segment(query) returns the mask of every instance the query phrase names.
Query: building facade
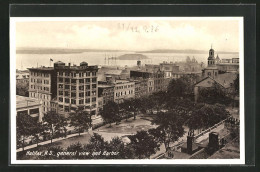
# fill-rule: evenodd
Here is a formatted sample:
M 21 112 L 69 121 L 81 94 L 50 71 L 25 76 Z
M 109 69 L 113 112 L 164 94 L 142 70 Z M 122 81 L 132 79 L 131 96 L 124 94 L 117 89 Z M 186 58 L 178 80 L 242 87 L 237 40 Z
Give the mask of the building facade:
M 70 64 L 67 66 L 63 63 L 56 64 L 54 67 L 57 73 L 57 92 L 58 112 L 60 113 L 67 114 L 72 111 L 75 111 L 79 106 L 83 106 L 86 111 L 93 115 L 97 115 L 97 101 L 98 95 L 97 78 L 96 74 L 98 70 L 98 66 L 88 66 L 87 62 L 83 62 L 78 66 L 71 66 Z
M 55 71 L 53 67 L 41 67 L 39 68 L 29 68 L 29 75 L 30 73 L 29 80 L 29 96 L 30 98 L 34 98 L 39 100 L 42 101 L 43 111 L 43 113 L 45 113 L 49 111 L 51 111 L 51 106 L 50 101 L 57 96 L 57 76 Z
M 117 103 L 121 103 L 125 100 L 123 99 L 128 99 L 136 97 L 135 96 L 135 82 L 126 80 L 117 80 L 113 83 L 114 87 L 114 101 Z
M 103 97 L 103 105 L 105 105 L 110 101 L 114 101 L 114 86 L 112 85 L 98 84 L 98 97 Z
M 203 78 L 208 77 L 214 78 L 213 79 L 218 77 L 218 69 L 215 63 L 214 49 L 213 51 L 212 47 L 209 51 L 208 64 L 208 66 L 204 69 L 202 71 L 202 76 Z
M 42 120 L 43 115 L 42 108 L 42 104 L 39 100 L 27 97 L 17 95 L 16 98 L 16 109 L 17 115 L 24 113 L 31 116 L 32 117 L 37 121 L 41 122 Z

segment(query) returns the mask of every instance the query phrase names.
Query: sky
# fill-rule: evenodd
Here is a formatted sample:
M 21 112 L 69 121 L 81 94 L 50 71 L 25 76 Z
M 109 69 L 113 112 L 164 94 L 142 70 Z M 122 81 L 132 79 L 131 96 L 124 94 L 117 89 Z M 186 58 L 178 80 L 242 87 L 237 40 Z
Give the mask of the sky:
M 31 47 L 54 48 L 74 48 L 97 49 L 126 50 L 135 50 L 137 51 L 159 49 L 185 49 L 208 50 L 212 44 L 213 48 L 219 51 L 224 51 L 239 52 L 239 24 L 238 20 L 214 20 L 210 19 L 198 20 L 187 19 L 179 20 L 168 20 L 160 19 L 138 20 L 132 19 L 130 20 L 118 19 L 109 20 L 109 18 L 105 21 L 76 21 L 38 21 L 16 22 L 16 47 Z

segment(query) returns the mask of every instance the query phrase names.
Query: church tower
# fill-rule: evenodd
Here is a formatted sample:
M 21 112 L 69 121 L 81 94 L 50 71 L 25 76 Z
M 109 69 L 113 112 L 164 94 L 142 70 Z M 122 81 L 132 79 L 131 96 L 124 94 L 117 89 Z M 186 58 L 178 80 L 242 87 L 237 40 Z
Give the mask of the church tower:
M 209 51 L 208 61 L 208 65 L 204 70 L 203 68 L 202 73 L 203 77 L 210 77 L 214 79 L 218 77 L 218 69 L 216 65 L 216 60 L 214 56 L 214 48 L 213 50 L 211 45 L 211 49 Z
M 214 52 L 214 48 L 213 50 L 211 45 L 211 49 L 209 51 L 208 63 L 208 67 L 216 66 L 215 65 L 215 61 Z

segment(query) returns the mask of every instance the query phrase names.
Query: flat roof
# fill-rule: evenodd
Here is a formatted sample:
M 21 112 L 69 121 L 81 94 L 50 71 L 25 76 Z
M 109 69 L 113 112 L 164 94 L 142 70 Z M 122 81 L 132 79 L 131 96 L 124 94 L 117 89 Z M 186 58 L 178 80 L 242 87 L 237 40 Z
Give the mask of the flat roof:
M 123 80 L 116 80 L 116 81 L 112 83 L 116 84 L 120 84 L 123 83 L 121 84 L 126 83 L 132 82 L 135 83 L 133 81 Z
M 28 68 L 26 69 L 33 70 L 37 70 L 48 71 L 52 71 L 55 69 L 52 67 L 36 67 L 38 68 L 31 67 L 33 68 Z
M 102 84 L 98 84 L 98 87 L 101 88 L 112 88 L 114 86 Z
M 37 106 L 41 105 L 39 100 L 28 97 L 16 95 L 16 109 L 24 108 L 28 107 Z

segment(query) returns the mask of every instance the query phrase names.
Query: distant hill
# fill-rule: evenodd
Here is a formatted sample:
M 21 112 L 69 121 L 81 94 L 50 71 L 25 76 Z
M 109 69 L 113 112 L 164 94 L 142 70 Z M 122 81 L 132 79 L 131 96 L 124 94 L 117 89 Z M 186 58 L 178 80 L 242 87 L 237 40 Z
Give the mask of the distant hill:
M 150 59 L 148 57 L 142 54 L 126 54 L 119 56 L 118 59 L 121 60 L 137 60 Z
M 19 54 L 71 54 L 87 52 L 117 52 L 120 50 L 113 50 L 97 49 L 70 49 L 54 48 L 17 48 L 16 53 Z M 120 51 L 122 51 L 121 49 Z
M 195 54 L 206 54 L 209 52 L 204 50 L 199 50 L 187 49 L 183 50 L 169 49 L 155 49 L 157 50 L 143 51 L 139 51 L 136 53 L 180 53 Z M 228 52 L 220 51 L 216 51 L 217 53 L 222 54 L 238 54 L 238 52 Z

